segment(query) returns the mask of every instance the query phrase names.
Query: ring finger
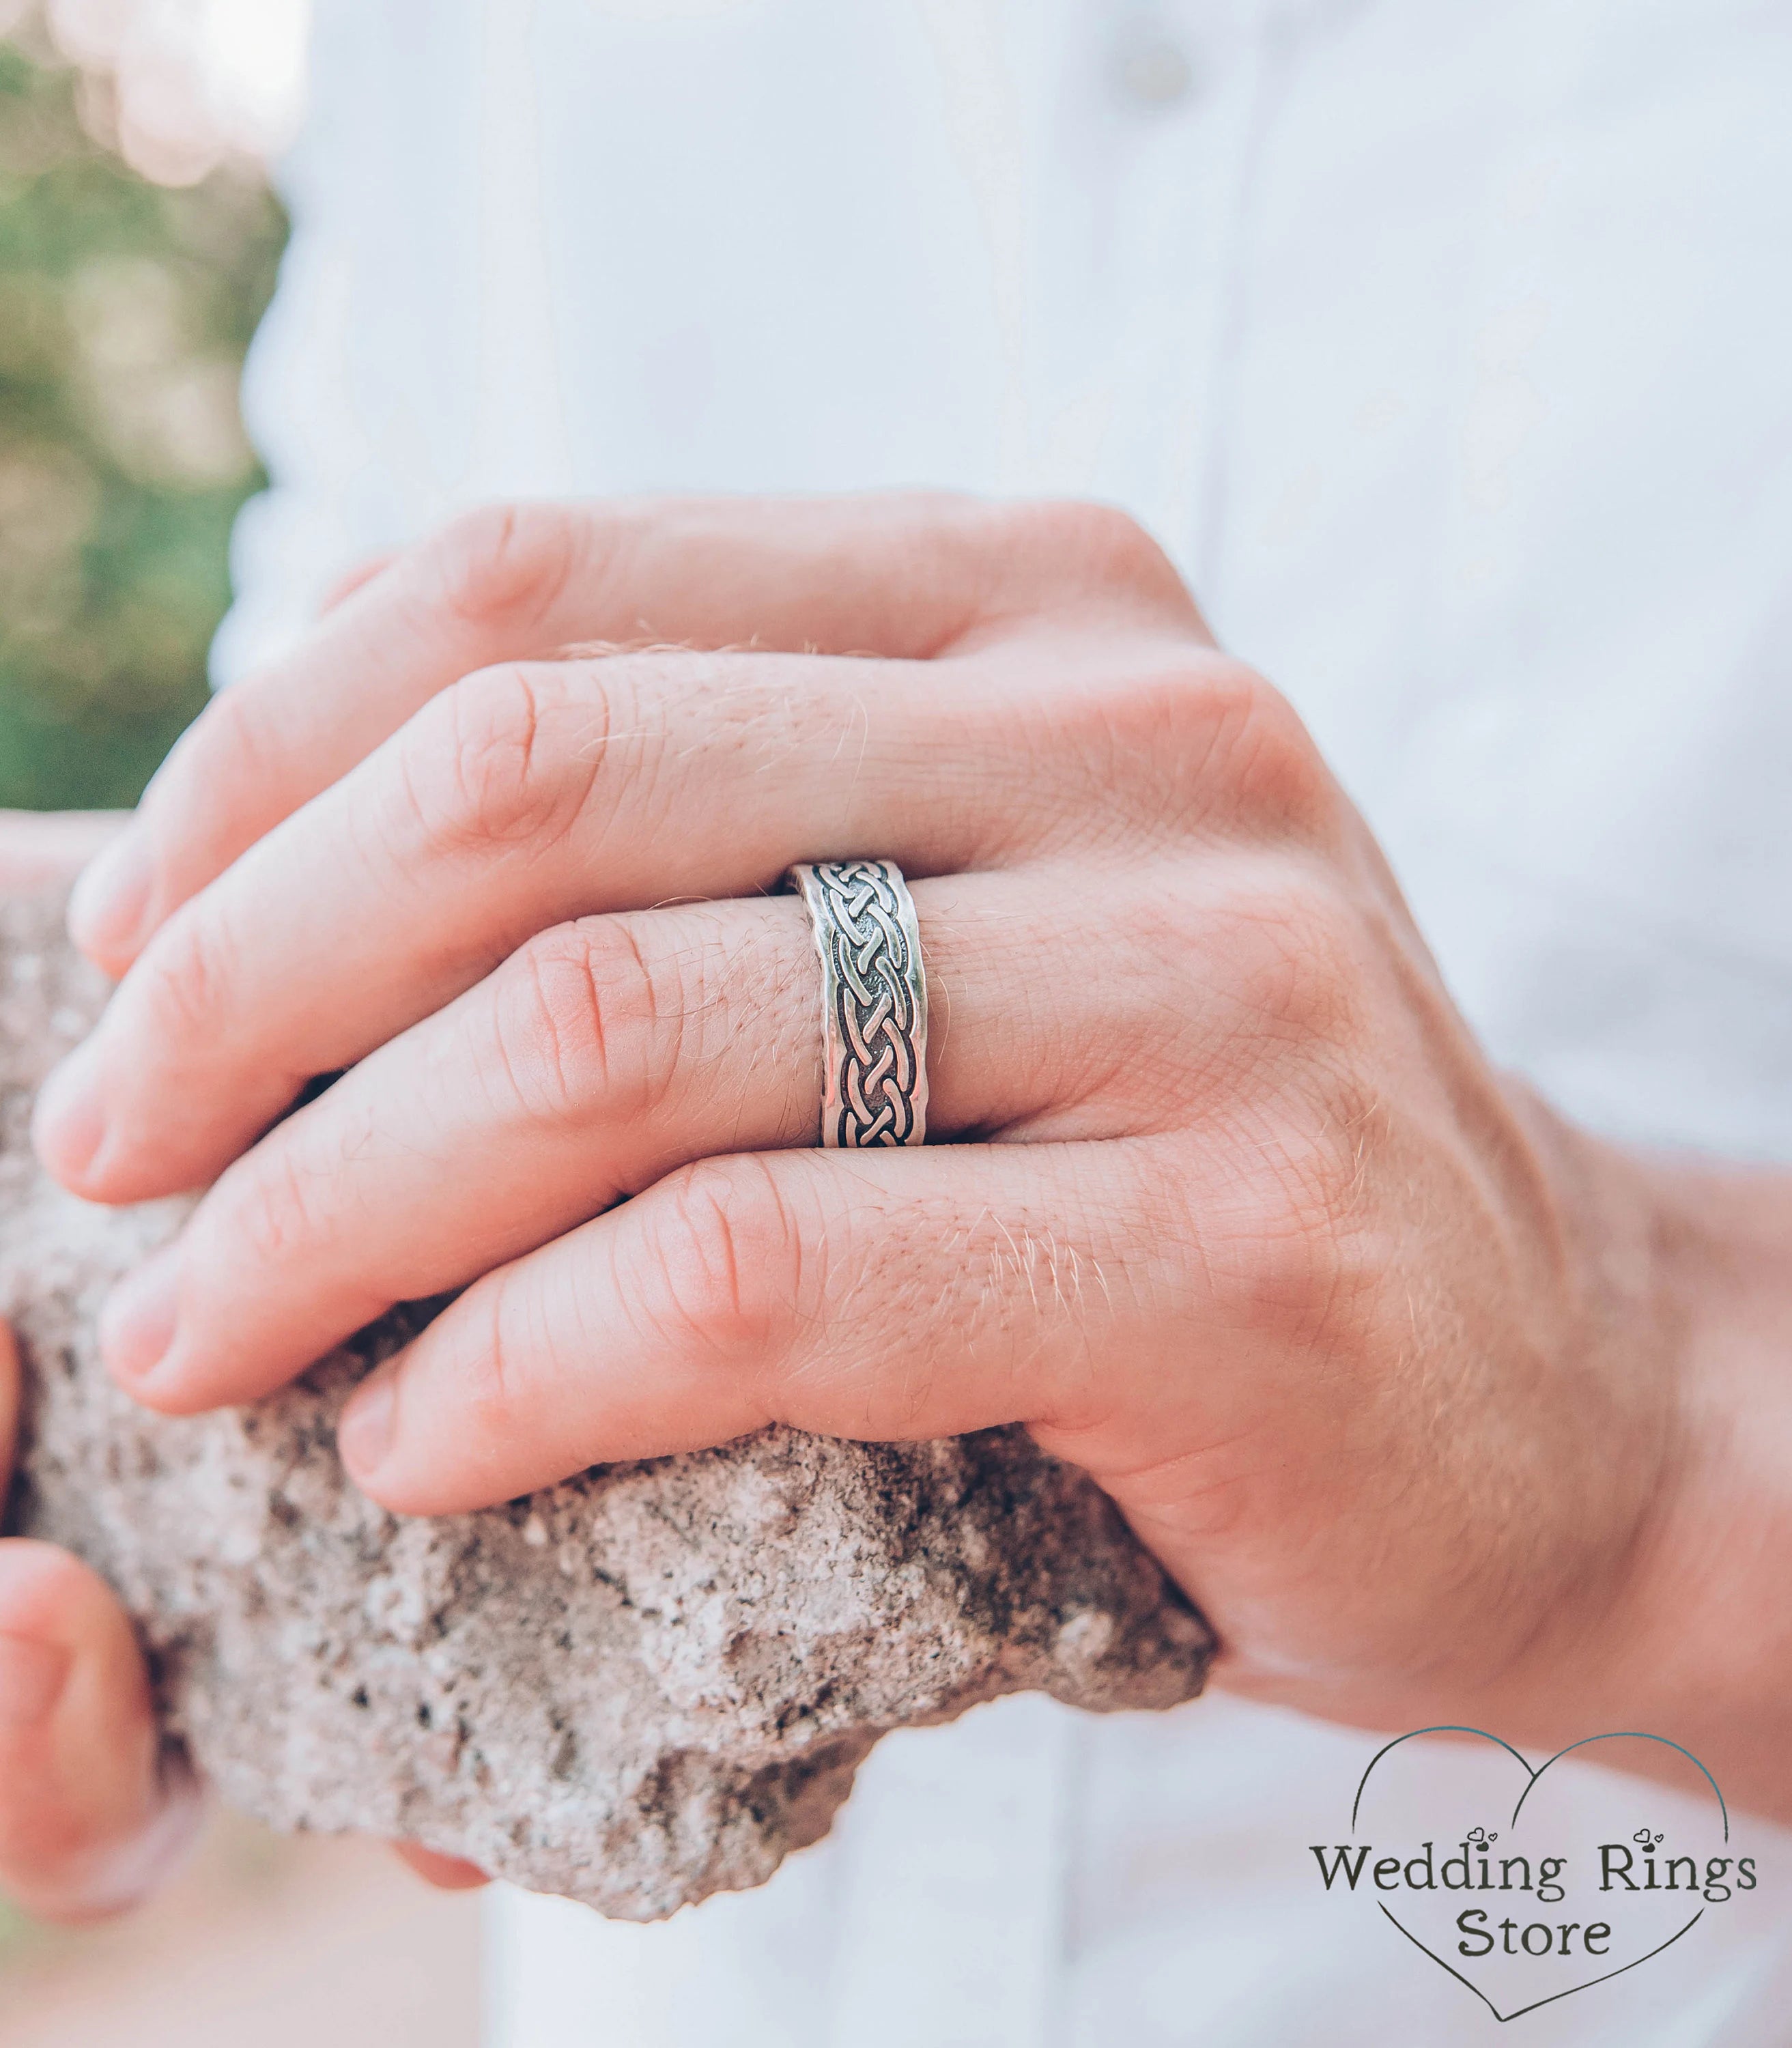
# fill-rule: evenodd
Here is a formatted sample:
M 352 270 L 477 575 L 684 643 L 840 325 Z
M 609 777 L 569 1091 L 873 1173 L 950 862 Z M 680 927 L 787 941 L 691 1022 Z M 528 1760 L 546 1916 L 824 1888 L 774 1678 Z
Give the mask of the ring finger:
M 205 1198 L 182 1239 L 119 1290 L 103 1325 L 108 1362 L 139 1398 L 174 1411 L 259 1397 L 393 1304 L 444 1292 L 549 1241 L 690 1160 L 814 1144 L 823 1081 L 818 968 L 806 912 L 795 897 L 731 901 L 578 921 L 533 939 L 481 984 L 372 1055 L 236 1162 Z M 1104 890 L 1100 921 L 1073 932 L 1076 880 L 1043 867 L 916 882 L 933 1009 L 930 1115 L 936 1134 L 1067 1138 L 1105 1137 L 1141 1121 L 1103 1046 L 1148 1045 L 1167 1020 L 1128 952 L 1127 920 Z M 1069 942 L 1084 969 L 1072 983 L 1039 967 Z

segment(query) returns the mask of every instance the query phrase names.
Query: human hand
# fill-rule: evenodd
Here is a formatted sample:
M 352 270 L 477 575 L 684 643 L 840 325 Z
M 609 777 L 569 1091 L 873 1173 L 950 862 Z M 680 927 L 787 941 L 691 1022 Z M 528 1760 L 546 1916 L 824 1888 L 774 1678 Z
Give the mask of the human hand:
M 104 1331 L 112 1369 L 143 1401 L 176 1413 L 258 1396 L 396 1300 L 467 1290 L 350 1405 L 342 1450 L 362 1485 L 399 1512 L 448 1512 L 506 1498 L 592 1463 L 708 1445 L 775 1420 L 849 1437 L 925 1437 L 1017 1420 L 1102 1484 L 1220 1631 L 1220 1678 L 1239 1689 L 1379 1727 L 1479 1715 L 1546 1740 L 1647 1666 L 1644 1537 L 1673 1478 L 1676 1360 L 1651 1314 L 1647 1204 L 1624 1161 L 1569 1130 L 1492 1072 L 1451 1005 L 1375 846 L 1284 700 L 1213 645 L 1170 566 L 1129 522 L 1093 509 L 879 500 L 522 508 L 460 522 L 356 591 L 290 659 L 211 706 L 158 776 L 131 837 L 77 896 L 76 933 L 124 981 L 100 1029 L 45 1092 L 37 1135 L 45 1163 L 79 1194 L 124 1202 L 219 1178 L 176 1246 L 119 1290 Z M 798 859 L 886 856 L 912 878 L 933 1003 L 932 1148 L 854 1154 L 817 1152 L 816 968 L 801 904 L 760 894 Z M 343 1068 L 333 1089 L 275 1124 L 308 1076 Z M 579 641 L 638 646 L 555 659 Z

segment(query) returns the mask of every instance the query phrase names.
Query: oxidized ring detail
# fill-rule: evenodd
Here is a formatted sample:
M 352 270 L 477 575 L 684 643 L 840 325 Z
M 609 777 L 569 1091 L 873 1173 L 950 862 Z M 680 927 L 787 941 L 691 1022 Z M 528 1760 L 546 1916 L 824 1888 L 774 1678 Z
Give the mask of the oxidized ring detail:
M 802 894 L 811 918 L 823 972 L 823 1022 L 825 1069 L 820 1144 L 825 1148 L 859 1149 L 921 1145 L 925 1138 L 927 1100 L 927 998 L 915 908 L 901 871 L 886 860 L 859 859 L 793 866 L 785 879 Z

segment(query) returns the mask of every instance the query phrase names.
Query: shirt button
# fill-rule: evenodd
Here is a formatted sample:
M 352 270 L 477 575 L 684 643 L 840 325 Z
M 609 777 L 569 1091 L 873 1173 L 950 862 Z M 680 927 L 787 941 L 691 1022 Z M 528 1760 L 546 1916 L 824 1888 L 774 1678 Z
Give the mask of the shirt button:
M 1186 99 L 1193 84 L 1193 72 L 1187 55 L 1178 45 L 1164 37 L 1151 37 L 1131 43 L 1119 52 L 1118 77 L 1121 89 L 1138 104 L 1158 109 L 1171 107 Z

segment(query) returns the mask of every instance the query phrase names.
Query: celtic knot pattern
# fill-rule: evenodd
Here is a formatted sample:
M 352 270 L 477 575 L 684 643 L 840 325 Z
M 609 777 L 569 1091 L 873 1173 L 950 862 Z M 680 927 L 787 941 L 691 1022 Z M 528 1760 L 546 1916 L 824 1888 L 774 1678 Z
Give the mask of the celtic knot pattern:
M 913 905 L 899 871 L 888 862 L 858 860 L 803 866 L 793 871 L 811 913 L 824 970 L 824 1018 L 828 1065 L 821 1141 L 825 1146 L 857 1149 L 917 1145 L 925 1138 L 926 1100 L 926 1004 Z

